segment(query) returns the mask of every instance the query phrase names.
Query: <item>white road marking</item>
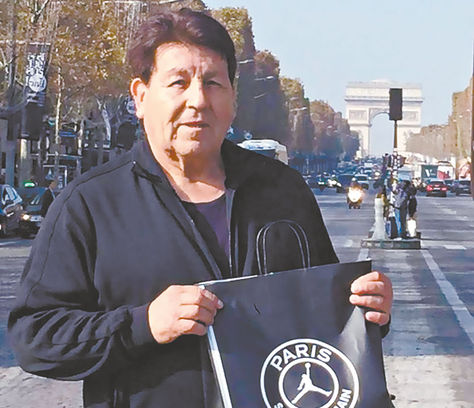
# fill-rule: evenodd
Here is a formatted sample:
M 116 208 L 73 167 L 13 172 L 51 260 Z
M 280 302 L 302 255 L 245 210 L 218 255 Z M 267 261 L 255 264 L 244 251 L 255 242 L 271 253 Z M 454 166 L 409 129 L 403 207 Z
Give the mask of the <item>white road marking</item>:
M 444 245 L 445 248 L 449 250 L 466 250 L 466 247 L 465 247 L 461 245 Z
M 452 209 L 446 208 L 442 207 L 444 208 L 441 208 L 442 212 L 446 213 L 447 214 L 453 215 L 457 214 L 457 211 Z
M 16 242 L 18 242 L 18 240 L 14 240 L 12 241 L 8 241 L 0 242 L 0 246 L 4 246 L 14 244 Z
M 353 240 L 351 239 L 346 239 L 343 245 L 343 246 L 347 248 L 348 247 L 352 247 L 353 243 Z
M 461 327 L 465 332 L 474 346 L 474 318 L 459 297 L 452 284 L 448 281 L 438 265 L 433 258 L 429 251 L 421 251 L 429 268 L 442 292 L 454 312 Z
M 369 253 L 369 249 L 367 248 L 361 248 L 357 261 L 363 261 L 369 258 L 368 253 Z

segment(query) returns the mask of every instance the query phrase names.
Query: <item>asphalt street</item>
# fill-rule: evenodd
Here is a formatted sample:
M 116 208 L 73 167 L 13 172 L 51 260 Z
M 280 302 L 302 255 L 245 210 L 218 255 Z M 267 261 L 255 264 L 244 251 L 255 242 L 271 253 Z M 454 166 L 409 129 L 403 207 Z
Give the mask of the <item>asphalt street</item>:
M 422 250 L 397 250 L 365 249 L 360 247 L 360 240 L 366 237 L 374 221 L 373 194 L 368 194 L 360 210 L 348 209 L 343 195 L 330 190 L 316 193 L 328 230 L 341 261 L 372 259 L 373 269 L 386 273 L 392 280 L 394 291 L 394 302 L 390 334 L 383 341 L 388 389 L 396 396 L 395 407 L 439 407 L 474 408 L 474 317 L 474 201 L 469 196 L 427 197 L 422 193 L 418 195 L 418 230 L 422 233 Z
M 474 408 L 474 367 L 474 201 L 468 196 L 457 197 L 449 194 L 447 198 L 418 196 L 418 228 L 422 235 L 422 250 L 386 250 L 361 248 L 360 240 L 367 237 L 374 221 L 373 194 L 368 194 L 360 210 L 348 209 L 344 195 L 327 188 L 322 192 L 314 190 L 337 253 L 341 261 L 372 259 L 374 269 L 387 273 L 393 283 L 395 296 L 390 334 L 383 341 L 388 389 L 396 395 L 395 406 L 399 408 L 410 407 L 433 408 Z M 5 339 L 6 319 L 32 241 L 15 238 L 0 239 L 0 407 L 22 407 L 51 408 L 60 407 L 81 408 L 80 383 L 57 382 L 25 374 L 18 368 Z

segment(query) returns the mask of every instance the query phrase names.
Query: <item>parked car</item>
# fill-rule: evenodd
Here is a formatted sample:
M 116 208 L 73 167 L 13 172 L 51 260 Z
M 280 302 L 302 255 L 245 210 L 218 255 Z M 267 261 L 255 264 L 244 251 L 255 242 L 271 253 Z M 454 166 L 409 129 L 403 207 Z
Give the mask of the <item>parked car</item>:
M 369 189 L 369 177 L 365 174 L 357 173 L 359 174 L 355 174 L 354 176 L 359 184 L 361 185 L 361 187 L 367 190 Z
M 455 192 L 454 181 L 456 180 L 450 179 L 444 179 L 445 184 L 448 186 L 448 191 L 453 192 Z
M 457 180 L 453 187 L 455 193 L 458 197 L 461 194 L 471 194 L 471 180 Z
M 22 203 L 22 199 L 16 190 L 11 186 L 7 184 L 0 184 L 0 236 L 7 236 L 9 233 L 18 231 L 20 218 L 23 210 Z
M 442 197 L 446 197 L 447 195 L 448 187 L 444 182 L 443 180 L 437 179 L 431 179 L 429 183 L 426 186 L 426 196 L 432 196 L 437 195 Z
M 43 218 L 41 215 L 41 209 L 42 207 L 44 194 L 47 189 L 46 187 L 40 187 L 37 194 L 28 202 L 24 206 L 24 210 L 22 214 L 20 219 L 19 230 L 20 235 L 24 238 L 28 238 L 28 237 L 37 233 L 40 227 Z
M 35 185 L 32 186 L 22 187 L 20 187 L 16 188 L 17 193 L 18 192 L 22 199 L 24 204 L 26 204 L 30 202 L 35 196 L 43 190 L 46 188 Z

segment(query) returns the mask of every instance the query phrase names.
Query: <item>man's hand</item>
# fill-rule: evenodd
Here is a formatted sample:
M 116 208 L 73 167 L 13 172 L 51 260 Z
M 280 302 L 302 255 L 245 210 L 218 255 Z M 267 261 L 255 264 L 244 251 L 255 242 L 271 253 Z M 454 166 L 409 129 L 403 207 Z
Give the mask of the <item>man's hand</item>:
M 366 320 L 383 326 L 389 322 L 393 298 L 393 294 L 391 281 L 387 276 L 379 272 L 373 271 L 360 277 L 353 282 L 351 286 L 352 294 L 349 299 L 352 304 L 370 309 L 365 315 Z
M 151 302 L 148 311 L 148 321 L 153 336 L 156 341 L 163 344 L 172 342 L 178 337 L 185 334 L 205 335 L 207 331 L 207 327 L 213 323 L 217 310 L 223 308 L 223 303 L 213 294 L 207 290 L 199 288 L 198 286 L 182 286 L 172 285 Z

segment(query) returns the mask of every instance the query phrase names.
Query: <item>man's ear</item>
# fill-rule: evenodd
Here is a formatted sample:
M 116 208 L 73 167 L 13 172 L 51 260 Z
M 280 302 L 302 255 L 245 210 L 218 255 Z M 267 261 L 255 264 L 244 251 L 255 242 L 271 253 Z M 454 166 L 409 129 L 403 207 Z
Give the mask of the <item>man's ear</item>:
M 130 84 L 130 92 L 133 98 L 135 105 L 137 119 L 143 119 L 144 113 L 144 100 L 146 93 L 147 89 L 147 85 L 146 85 L 141 78 L 134 78 Z

